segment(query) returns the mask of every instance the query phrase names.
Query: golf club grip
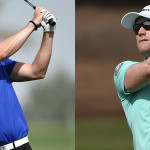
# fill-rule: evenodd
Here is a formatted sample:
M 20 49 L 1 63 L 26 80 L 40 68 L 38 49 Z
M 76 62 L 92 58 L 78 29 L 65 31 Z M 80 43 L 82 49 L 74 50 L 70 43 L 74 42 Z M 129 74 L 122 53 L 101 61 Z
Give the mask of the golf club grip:
M 56 22 L 52 19 L 51 18 L 48 22 L 51 26 L 55 26 L 56 24 Z M 36 6 L 34 6 L 33 8 L 35 11 L 36 7 Z
M 51 18 L 48 22 L 51 26 L 55 26 L 56 24 L 56 22 L 52 19 Z
M 34 11 L 36 8 L 36 6 L 33 6 Z

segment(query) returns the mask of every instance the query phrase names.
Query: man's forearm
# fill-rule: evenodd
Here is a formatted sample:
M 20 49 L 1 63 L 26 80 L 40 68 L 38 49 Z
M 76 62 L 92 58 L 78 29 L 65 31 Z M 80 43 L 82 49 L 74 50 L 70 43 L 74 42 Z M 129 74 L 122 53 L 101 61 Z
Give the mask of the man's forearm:
M 20 31 L 14 35 L 0 43 L 0 61 L 2 61 L 9 57 L 19 50 L 24 43 L 30 35 L 34 30 L 34 25 L 31 23 L 30 23 L 26 26 Z
M 44 78 L 49 64 L 52 52 L 52 47 L 53 37 L 54 33 L 50 32 L 52 33 L 45 32 L 47 33 L 44 33 L 42 43 L 40 49 L 35 58 L 32 64 L 34 74 L 37 74 L 35 75 L 41 77 L 39 78 Z

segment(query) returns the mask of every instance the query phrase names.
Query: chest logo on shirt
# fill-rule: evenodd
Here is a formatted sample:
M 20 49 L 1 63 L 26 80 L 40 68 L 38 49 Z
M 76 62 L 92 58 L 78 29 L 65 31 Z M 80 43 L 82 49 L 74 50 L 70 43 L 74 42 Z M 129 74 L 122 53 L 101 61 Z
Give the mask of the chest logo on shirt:
M 122 63 L 118 65 L 115 70 L 115 75 L 116 77 L 118 73 L 123 64 L 124 63 Z

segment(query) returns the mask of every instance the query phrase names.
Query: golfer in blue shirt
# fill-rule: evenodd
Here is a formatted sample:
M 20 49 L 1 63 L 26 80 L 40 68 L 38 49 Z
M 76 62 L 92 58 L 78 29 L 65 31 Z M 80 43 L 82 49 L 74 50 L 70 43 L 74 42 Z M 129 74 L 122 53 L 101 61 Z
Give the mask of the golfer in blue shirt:
M 40 79 L 44 78 L 48 67 L 51 56 L 52 50 L 52 44 L 54 32 L 56 26 L 52 26 L 47 22 L 51 19 L 56 19 L 50 12 L 42 7 L 36 7 L 33 18 L 23 29 L 14 35 L 5 40 L 0 43 L 0 150 L 32 150 L 29 144 L 28 133 L 28 127 L 19 102 L 12 85 L 12 82 L 20 82 Z M 30 35 L 33 31 L 37 29 L 42 26 L 43 28 L 43 36 L 41 45 L 39 50 L 32 64 L 29 64 L 21 62 L 17 62 L 8 58 L 19 50 Z
M 139 12 L 131 12 L 126 14 L 122 19 L 122 26 L 128 29 L 130 29 L 134 31 L 136 39 L 138 50 L 140 54 L 144 57 L 142 62 L 129 61 L 125 61 L 121 63 L 117 66 L 115 70 L 114 79 L 119 98 L 120 98 L 127 120 L 129 126 L 133 134 L 134 150 L 150 150 L 150 5 L 149 5 L 145 7 Z

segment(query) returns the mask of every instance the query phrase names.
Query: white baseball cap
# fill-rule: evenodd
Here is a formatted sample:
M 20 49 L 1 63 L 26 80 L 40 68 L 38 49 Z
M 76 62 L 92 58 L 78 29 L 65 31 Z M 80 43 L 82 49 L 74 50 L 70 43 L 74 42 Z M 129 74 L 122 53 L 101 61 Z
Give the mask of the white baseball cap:
M 130 12 L 123 16 L 122 20 L 121 21 L 122 26 L 125 28 L 129 29 L 133 29 L 133 25 L 135 24 L 135 20 L 139 17 L 141 16 L 146 18 L 150 18 L 150 5 L 149 5 L 145 7 L 140 11 L 142 12 L 137 13 L 139 12 Z

